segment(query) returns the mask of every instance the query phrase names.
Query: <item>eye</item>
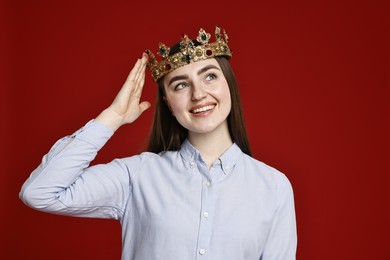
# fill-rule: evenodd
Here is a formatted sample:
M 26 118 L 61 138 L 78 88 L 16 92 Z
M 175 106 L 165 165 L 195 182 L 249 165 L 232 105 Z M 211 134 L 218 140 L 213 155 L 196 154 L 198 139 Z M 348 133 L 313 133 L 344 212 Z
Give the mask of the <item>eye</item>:
M 188 85 L 185 84 L 187 83 L 181 82 L 179 83 L 174 86 L 174 90 L 179 90 L 184 88 Z
M 206 78 L 207 81 L 210 81 L 218 77 L 215 75 L 217 74 L 211 73 L 207 75 Z

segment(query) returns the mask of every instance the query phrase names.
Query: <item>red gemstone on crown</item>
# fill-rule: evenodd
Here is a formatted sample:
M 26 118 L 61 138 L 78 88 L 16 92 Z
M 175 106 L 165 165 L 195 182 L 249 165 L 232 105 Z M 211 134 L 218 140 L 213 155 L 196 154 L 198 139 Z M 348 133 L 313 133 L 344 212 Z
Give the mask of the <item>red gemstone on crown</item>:
M 208 49 L 206 52 L 207 55 L 210 56 L 212 55 L 212 50 Z

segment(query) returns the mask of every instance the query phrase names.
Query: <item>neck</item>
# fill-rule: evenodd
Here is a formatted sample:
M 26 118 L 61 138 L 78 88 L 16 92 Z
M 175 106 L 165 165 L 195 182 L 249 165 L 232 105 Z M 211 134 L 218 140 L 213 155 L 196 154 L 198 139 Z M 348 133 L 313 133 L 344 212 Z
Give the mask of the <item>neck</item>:
M 224 153 L 233 143 L 226 124 L 224 127 L 223 131 L 215 131 L 208 133 L 199 133 L 189 132 L 188 139 L 195 148 L 198 149 L 203 159 L 209 168 L 211 167 L 212 163 Z

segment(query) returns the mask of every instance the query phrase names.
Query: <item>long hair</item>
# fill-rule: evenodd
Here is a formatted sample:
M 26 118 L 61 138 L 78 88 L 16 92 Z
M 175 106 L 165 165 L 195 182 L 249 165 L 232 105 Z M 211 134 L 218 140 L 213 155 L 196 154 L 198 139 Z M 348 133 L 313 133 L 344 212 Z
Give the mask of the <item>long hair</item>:
M 187 138 L 188 130 L 181 126 L 173 115 L 168 106 L 164 100 L 165 93 L 163 81 L 163 78 L 158 80 L 158 87 L 154 117 L 147 150 L 151 152 L 158 153 L 165 151 L 174 151 L 179 150 L 183 141 Z M 232 139 L 240 148 L 245 154 L 251 155 L 251 151 L 248 139 L 244 121 L 240 96 L 237 82 L 232 68 L 227 58 L 222 56 L 215 57 L 228 83 L 231 96 L 231 110 L 227 119 L 229 132 Z

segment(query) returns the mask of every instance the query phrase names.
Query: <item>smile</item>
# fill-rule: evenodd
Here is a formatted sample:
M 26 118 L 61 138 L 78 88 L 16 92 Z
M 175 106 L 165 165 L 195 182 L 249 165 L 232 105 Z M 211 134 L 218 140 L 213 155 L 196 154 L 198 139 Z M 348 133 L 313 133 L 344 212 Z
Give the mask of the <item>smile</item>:
M 211 110 L 216 106 L 214 105 L 209 105 L 202 107 L 192 110 L 191 109 L 191 113 L 194 113 L 195 114 Z

